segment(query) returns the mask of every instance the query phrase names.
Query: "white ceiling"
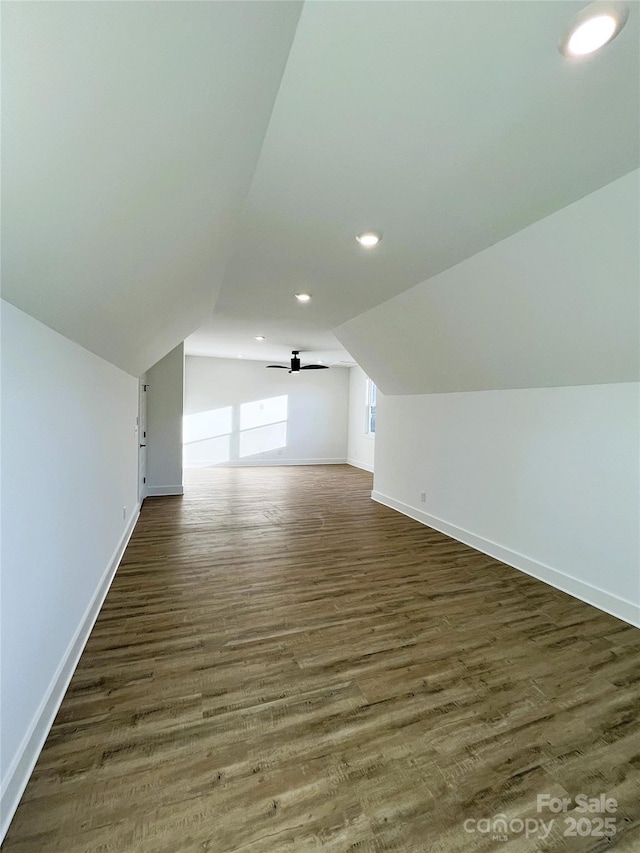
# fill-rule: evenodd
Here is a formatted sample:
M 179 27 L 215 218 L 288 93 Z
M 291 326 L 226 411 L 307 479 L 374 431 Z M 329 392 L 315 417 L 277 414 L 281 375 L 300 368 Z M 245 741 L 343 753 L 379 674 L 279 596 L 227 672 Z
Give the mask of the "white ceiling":
M 396 395 L 534 388 L 640 381 L 640 170 L 636 170 L 468 259 L 347 322 L 335 332 L 383 393 Z
M 129 372 L 140 375 L 209 317 L 222 281 L 239 214 L 250 185 L 301 8 L 298 2 L 52 2 L 2 3 L 3 296 L 18 307 Z
M 573 63 L 559 54 L 556 41 L 583 2 L 307 2 L 302 9 L 295 3 L 3 3 L 4 293 L 9 301 L 132 373 L 139 373 L 187 336 L 187 353 L 286 361 L 293 347 L 307 354 L 306 360 L 349 361 L 331 330 L 639 166 L 639 13 L 634 1 L 623 33 L 597 56 Z M 369 253 L 355 242 L 355 233 L 372 227 L 384 232 L 382 243 Z M 308 306 L 297 303 L 292 294 L 303 289 L 314 295 Z

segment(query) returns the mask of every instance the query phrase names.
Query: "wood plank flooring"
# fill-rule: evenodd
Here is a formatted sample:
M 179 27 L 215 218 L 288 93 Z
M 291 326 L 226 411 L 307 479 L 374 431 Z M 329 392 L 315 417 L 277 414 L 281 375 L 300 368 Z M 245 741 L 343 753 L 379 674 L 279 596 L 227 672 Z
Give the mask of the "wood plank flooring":
M 147 499 L 131 541 L 4 844 L 3 853 L 232 853 L 294 853 L 310 851 L 516 851 L 640 851 L 640 631 L 369 500 L 371 476 L 348 466 L 209 469 L 189 473 L 184 497 Z M 566 815 L 536 812 L 537 794 L 574 798 L 580 795 L 616 797 L 615 837 L 564 836 Z M 547 838 L 524 834 L 516 820 L 556 819 Z M 514 822 L 505 841 L 476 822 L 499 814 Z

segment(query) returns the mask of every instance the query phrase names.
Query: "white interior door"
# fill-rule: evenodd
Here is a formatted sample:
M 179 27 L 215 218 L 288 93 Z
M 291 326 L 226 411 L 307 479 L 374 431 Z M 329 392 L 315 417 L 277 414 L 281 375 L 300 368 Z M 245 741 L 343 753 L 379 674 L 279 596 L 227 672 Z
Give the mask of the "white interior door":
M 140 380 L 139 389 L 139 401 L 138 424 L 137 430 L 138 436 L 138 502 L 141 504 L 146 494 L 146 448 L 147 442 L 146 419 L 146 405 L 147 391 L 146 376 Z

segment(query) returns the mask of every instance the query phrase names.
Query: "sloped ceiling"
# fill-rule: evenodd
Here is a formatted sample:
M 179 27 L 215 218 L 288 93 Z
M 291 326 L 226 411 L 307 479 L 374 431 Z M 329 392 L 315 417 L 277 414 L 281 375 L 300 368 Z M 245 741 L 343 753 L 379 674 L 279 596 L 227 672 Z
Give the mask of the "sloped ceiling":
M 186 352 L 286 361 L 291 349 L 348 360 L 334 329 L 639 167 L 639 4 L 631 3 L 628 25 L 614 42 L 588 60 L 571 63 L 557 52 L 556 41 L 583 2 L 307 2 L 302 9 L 292 3 L 5 3 L 5 227 L 4 294 L 10 301 L 131 372 L 138 373 L 186 337 Z M 370 253 L 357 246 L 355 234 L 370 227 L 384 232 L 382 243 Z M 301 307 L 292 297 L 300 289 L 313 293 L 312 303 Z
M 410 394 L 562 386 L 639 381 L 640 368 L 640 172 L 635 171 L 344 324 L 335 333 L 385 394 Z
M 210 315 L 222 281 L 240 211 L 248 191 L 302 5 L 296 2 L 183 2 L 6 3 L 2 11 L 3 297 L 51 327 L 136 376 L 178 344 Z
M 637 167 L 639 160 L 638 9 L 633 8 L 625 31 L 605 51 L 586 62 L 572 63 L 558 53 L 557 40 L 583 2 L 418 2 L 312 3 L 304 6 L 243 216 L 242 240 L 229 264 L 213 318 L 188 344 L 216 355 L 250 354 L 257 358 L 270 341 L 287 349 L 280 323 L 287 320 L 291 343 L 302 349 L 331 349 L 335 344 L 312 333 L 328 330 L 448 268 Z M 383 240 L 373 252 L 361 249 L 353 237 L 368 228 L 382 230 Z M 314 300 L 301 308 L 291 297 L 297 290 L 309 290 Z M 233 323 L 239 335 L 227 350 L 223 332 Z M 268 336 L 265 344 L 253 344 L 254 333 Z M 392 326 L 385 333 L 401 346 Z

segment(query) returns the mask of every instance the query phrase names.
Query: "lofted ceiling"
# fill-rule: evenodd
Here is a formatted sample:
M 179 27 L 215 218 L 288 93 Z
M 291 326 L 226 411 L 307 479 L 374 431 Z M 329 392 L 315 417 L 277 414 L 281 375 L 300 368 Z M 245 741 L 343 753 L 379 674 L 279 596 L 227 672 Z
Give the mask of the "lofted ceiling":
M 248 193 L 301 8 L 299 2 L 3 2 L 2 19 L 3 297 L 39 320 L 136 376 L 169 352 L 210 315 L 221 286 L 243 203 Z
M 384 394 L 423 394 L 638 382 L 640 374 L 640 170 L 635 170 L 559 211 L 341 325 L 335 332 Z
M 639 161 L 639 3 L 631 2 L 629 20 L 619 37 L 594 57 L 572 62 L 557 52 L 557 40 L 583 2 L 401 2 L 214 2 L 202 3 L 3 3 L 3 298 L 131 373 L 139 374 L 186 337 L 186 353 L 287 361 L 292 348 L 336 364 L 350 360 L 332 330 L 637 168 Z M 383 232 L 382 242 L 370 252 L 356 244 L 355 235 L 366 228 Z M 306 306 L 293 299 L 300 290 L 314 296 Z

